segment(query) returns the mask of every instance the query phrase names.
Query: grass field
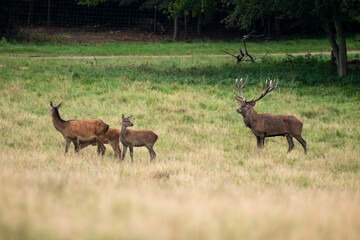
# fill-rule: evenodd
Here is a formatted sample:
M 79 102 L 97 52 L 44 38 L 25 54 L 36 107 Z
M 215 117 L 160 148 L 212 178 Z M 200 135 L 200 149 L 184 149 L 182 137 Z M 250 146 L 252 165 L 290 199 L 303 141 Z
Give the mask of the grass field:
M 287 64 L 276 58 L 271 58 L 264 64 L 234 64 L 228 57 L 197 56 L 186 58 L 123 58 L 91 60 L 85 59 L 66 59 L 0 58 L 0 133 L 0 239 L 258 239 L 358 239 L 360 234 L 360 95 L 359 91 L 360 73 L 351 71 L 346 79 L 335 78 L 336 71 L 325 57 L 312 58 L 310 63 L 299 57 L 296 64 Z M 71 147 L 68 155 L 64 155 L 65 140 L 51 123 L 49 101 L 64 102 L 59 114 L 65 119 L 80 119 L 101 118 L 115 128 L 121 127 L 121 114 L 133 115 L 134 129 L 153 129 L 160 137 L 154 148 L 158 157 L 154 164 L 149 164 L 149 156 L 146 148 L 135 148 L 134 155 L 135 164 L 131 164 L 129 155 L 122 163 L 115 162 L 110 145 L 103 160 L 96 157 L 96 147 L 87 147 L 78 156 Z M 295 148 L 290 154 L 286 154 L 288 146 L 285 137 L 266 139 L 264 151 L 258 151 L 255 138 L 236 112 L 237 104 L 233 96 L 235 77 L 250 76 L 250 85 L 243 91 L 246 98 L 259 96 L 262 90 L 262 82 L 268 77 L 279 79 L 281 85 L 257 104 L 255 108 L 259 113 L 294 114 L 304 122 L 303 137 L 307 141 L 309 154 L 305 155 L 299 143 L 295 141 Z
M 244 48 L 242 41 L 231 41 L 227 42 L 221 41 L 216 42 L 201 40 L 190 42 L 180 42 L 164 41 L 152 43 L 118 43 L 98 45 L 92 45 L 70 44 L 66 45 L 50 44 L 28 44 L 7 42 L 4 38 L 0 43 L 0 55 L 8 55 L 55 56 L 69 56 L 76 55 L 80 56 L 87 55 L 117 55 L 121 56 L 132 55 L 186 55 L 223 54 L 222 50 L 237 54 L 239 53 L 239 47 Z M 272 53 L 321 52 L 331 52 L 331 46 L 326 38 L 295 39 L 276 41 L 247 41 L 247 47 L 250 52 L 255 54 Z M 360 50 L 360 41 L 354 41 L 354 37 L 347 38 L 347 50 Z

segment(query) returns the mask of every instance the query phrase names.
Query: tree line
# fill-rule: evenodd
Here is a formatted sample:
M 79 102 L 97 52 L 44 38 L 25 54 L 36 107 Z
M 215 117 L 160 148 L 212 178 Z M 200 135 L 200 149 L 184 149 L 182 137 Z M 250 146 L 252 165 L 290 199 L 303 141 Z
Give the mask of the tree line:
M 173 25 L 173 40 L 179 40 L 180 34 L 180 22 L 181 24 L 182 37 L 186 39 L 189 34 L 189 27 L 195 28 L 195 35 L 200 37 L 204 26 L 208 28 L 221 25 L 227 28 L 247 33 L 252 32 L 268 37 L 282 34 L 284 26 L 291 29 L 291 33 L 325 33 L 332 48 L 332 53 L 335 64 L 336 63 L 339 76 L 346 76 L 346 69 L 347 60 L 345 36 L 346 32 L 359 33 L 360 11 L 360 0 L 68 0 L 69 2 L 84 6 L 92 7 L 93 11 L 89 15 L 100 9 L 101 5 L 110 4 L 126 8 L 127 7 L 138 8 L 138 11 L 154 11 L 171 20 Z M 31 18 L 31 14 L 34 8 L 34 3 L 42 1 L 46 3 L 50 4 L 52 0 L 8 0 L 0 3 L 1 19 L 0 29 L 4 29 L 9 28 L 9 19 L 11 15 L 10 7 L 12 3 L 17 2 L 21 4 L 27 4 L 28 8 L 24 10 L 29 22 Z M 49 14 L 49 9 L 44 14 Z
M 330 44 L 332 48 L 332 55 L 337 66 L 338 75 L 342 77 L 346 76 L 347 72 L 347 56 L 345 35 L 346 27 L 353 22 L 360 22 L 360 0 L 147 0 L 143 1 L 135 0 L 118 0 L 119 4 L 125 5 L 135 2 L 142 2 L 141 8 L 158 8 L 174 20 L 174 31 L 173 40 L 179 39 L 179 18 L 183 16 L 185 22 L 189 16 L 198 18 L 197 33 L 201 33 L 201 21 L 206 18 L 211 18 L 215 10 L 220 9 L 227 12 L 227 16 L 220 21 L 225 23 L 228 28 L 236 28 L 249 31 L 261 22 L 264 27 L 267 21 L 267 32 L 270 33 L 272 18 L 275 31 L 279 31 L 279 20 L 282 19 L 292 21 L 296 24 L 304 26 L 311 24 L 320 28 L 325 32 Z M 78 0 L 79 4 L 92 5 L 94 6 L 108 0 Z

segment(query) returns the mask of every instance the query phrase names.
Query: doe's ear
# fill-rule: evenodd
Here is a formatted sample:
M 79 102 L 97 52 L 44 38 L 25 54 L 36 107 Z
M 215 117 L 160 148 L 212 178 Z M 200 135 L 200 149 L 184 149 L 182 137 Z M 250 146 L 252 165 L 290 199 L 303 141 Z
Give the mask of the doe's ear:
M 54 108 L 52 101 L 50 101 L 50 107 Z
M 56 107 L 57 109 L 61 107 L 63 102 L 62 102 Z
M 129 120 L 134 116 L 132 115 L 128 117 Z
M 124 114 L 122 114 L 122 119 L 124 119 Z

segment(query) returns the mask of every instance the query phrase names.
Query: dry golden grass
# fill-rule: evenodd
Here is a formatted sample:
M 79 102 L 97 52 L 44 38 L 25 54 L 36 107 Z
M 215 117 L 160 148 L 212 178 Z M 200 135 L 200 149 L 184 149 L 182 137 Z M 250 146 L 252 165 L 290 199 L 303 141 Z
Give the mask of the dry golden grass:
M 256 140 L 250 130 L 244 127 L 241 116 L 235 113 L 237 106 L 233 96 L 233 85 L 192 85 L 173 83 L 154 83 L 151 75 L 144 76 L 147 81 L 134 81 L 126 76 L 121 77 L 101 79 L 90 85 L 65 75 L 57 76 L 49 70 L 42 72 L 42 64 L 30 63 L 30 67 L 38 69 L 30 76 L 14 72 L 13 79 L 5 84 L 1 83 L 0 124 L 0 239 L 7 239 L 359 239 L 360 233 L 360 125 L 358 121 L 359 106 L 359 93 L 351 94 L 344 99 L 345 89 L 300 88 L 294 89 L 280 87 L 255 106 L 257 112 L 268 112 L 276 114 L 294 114 L 304 121 L 303 135 L 309 146 L 309 154 L 304 156 L 302 147 L 296 141 L 294 151 L 287 155 L 287 140 L 282 137 L 267 139 L 263 151 L 257 151 Z M 120 164 L 113 159 L 113 152 L 109 147 L 103 160 L 96 157 L 96 147 L 87 147 L 78 156 L 71 147 L 68 156 L 64 155 L 65 141 L 52 125 L 49 109 L 50 99 L 56 104 L 64 100 L 60 113 L 64 119 L 101 118 L 115 128 L 121 128 L 121 114 L 133 115 L 134 129 L 151 129 L 158 133 L 159 139 L 154 148 L 158 157 L 154 164 L 149 164 L 149 154 L 145 148 L 135 148 L 134 157 L 135 163 L 131 165 L 129 156 Z M 260 86 L 250 86 L 245 96 L 254 96 L 261 91 Z M 5 67 L 4 74 L 12 73 L 11 67 Z M 45 76 L 46 80 L 37 82 L 37 76 Z M 62 61 L 55 66 L 61 68 Z

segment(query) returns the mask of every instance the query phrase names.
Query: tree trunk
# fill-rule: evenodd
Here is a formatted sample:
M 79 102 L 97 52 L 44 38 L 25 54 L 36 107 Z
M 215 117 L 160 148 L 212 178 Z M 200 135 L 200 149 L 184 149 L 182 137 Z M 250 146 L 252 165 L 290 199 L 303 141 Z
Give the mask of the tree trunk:
M 30 5 L 28 10 L 28 14 L 27 23 L 29 26 L 32 22 L 32 18 L 34 10 L 34 1 L 36 0 L 30 0 L 30 4 L 29 2 Z
M 342 22 L 338 19 L 334 19 L 335 27 L 337 33 L 338 47 L 339 51 L 338 55 L 337 68 L 338 72 L 338 76 L 342 77 L 346 77 L 347 73 L 347 57 L 346 40 L 344 34 L 343 35 Z
M 329 19 L 325 19 L 323 20 L 324 26 L 325 31 L 327 35 L 327 37 L 332 47 L 332 53 L 335 58 L 335 64 L 336 62 L 338 76 L 343 77 L 347 76 L 347 57 L 346 42 L 345 37 L 343 33 L 342 26 L 342 22 L 339 20 L 334 18 L 335 30 L 336 28 L 337 36 L 337 42 L 331 30 L 330 21 Z
M 271 34 L 271 24 L 272 16 L 270 15 L 268 15 L 267 24 L 267 37 L 270 38 Z
M 184 39 L 186 40 L 188 36 L 188 20 L 187 22 L 188 18 L 188 14 L 185 14 L 184 12 Z
M 281 34 L 280 21 L 279 19 L 275 14 L 274 19 L 274 26 L 275 34 L 276 36 L 280 36 Z
M 197 37 L 200 37 L 201 33 L 202 16 L 202 12 L 200 10 L 197 23 Z
M 174 41 L 178 41 L 179 39 L 179 31 L 180 33 L 179 28 L 179 19 L 177 15 L 175 18 L 174 16 L 174 32 L 173 39 Z

